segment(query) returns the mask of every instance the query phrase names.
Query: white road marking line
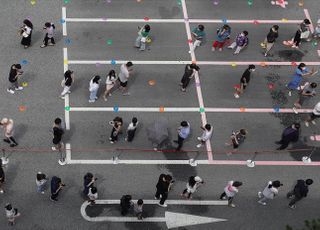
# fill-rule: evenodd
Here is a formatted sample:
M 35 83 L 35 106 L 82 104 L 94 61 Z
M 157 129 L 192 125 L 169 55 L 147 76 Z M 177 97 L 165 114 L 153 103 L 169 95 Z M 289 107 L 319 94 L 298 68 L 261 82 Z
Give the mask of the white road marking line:
M 142 22 L 155 23 L 185 23 L 183 22 L 188 21 L 191 23 L 211 23 L 218 24 L 223 23 L 225 19 L 187 19 L 189 20 L 181 19 L 156 19 L 148 18 L 147 20 L 142 18 L 143 19 L 115 18 L 66 18 L 67 23 L 68 22 L 121 22 L 138 23 Z M 253 24 L 257 22 L 260 24 L 296 24 L 300 23 L 304 19 L 298 20 L 294 20 L 282 19 L 278 20 L 250 19 L 243 20 L 231 19 L 226 19 L 228 24 Z
M 195 82 L 200 86 L 196 86 L 197 95 L 200 108 L 204 108 L 204 104 L 202 92 L 201 87 L 200 80 L 198 72 L 196 72 L 195 77 Z M 211 143 L 210 139 L 206 141 L 206 146 L 207 150 L 208 160 L 212 160 L 213 158 L 212 152 Z M 188 20 L 184 20 L 186 30 L 187 34 L 187 39 L 192 41 L 192 37 L 191 32 L 190 25 Z M 182 9 L 183 13 L 185 19 L 188 18 L 187 8 L 185 0 L 181 0 L 182 5 Z M 189 44 L 189 48 L 192 61 L 196 61 L 195 52 L 194 53 L 193 43 L 187 43 Z M 207 119 L 206 116 L 205 111 L 202 111 L 200 112 L 202 124 L 204 127 L 207 123 Z
M 70 113 L 68 109 L 65 108 L 68 108 L 70 106 L 69 99 L 69 94 L 67 94 L 65 95 L 64 104 L 65 122 L 66 126 L 66 130 L 70 130 Z M 63 52 L 64 68 L 64 74 L 68 69 L 68 53 L 67 48 L 63 48 Z
M 220 108 L 204 107 L 205 112 L 224 113 L 295 113 L 291 108 L 279 108 L 279 111 L 275 111 L 275 108 Z M 200 112 L 200 108 L 198 107 L 141 107 L 117 107 L 117 112 Z M 113 107 L 70 107 L 70 112 L 98 112 L 109 111 L 113 111 L 116 109 Z M 311 113 L 313 109 L 296 109 L 300 113 Z
M 208 65 L 229 66 L 233 67 L 240 66 L 246 66 L 250 64 L 259 65 L 257 66 L 265 65 L 265 67 L 261 67 L 261 68 L 265 68 L 268 66 L 292 66 L 294 62 L 276 62 L 254 61 L 196 61 L 197 66 L 198 65 Z M 116 64 L 122 64 L 127 62 L 129 60 L 68 60 L 68 64 L 75 64 L 73 65 L 80 64 L 88 64 L 95 65 L 98 63 L 102 65 L 105 64 L 110 65 L 114 61 L 116 61 Z M 146 65 L 147 64 L 152 65 L 178 65 L 183 64 L 183 65 L 192 63 L 192 61 L 158 61 L 136 60 L 131 60 L 134 64 L 139 65 L 141 64 Z M 305 63 L 306 65 L 313 66 L 320 66 L 320 62 L 312 62 L 306 61 L 302 63 Z M 302 62 L 295 62 L 296 65 L 298 65 Z
M 63 34 L 63 36 L 67 36 L 67 28 L 66 24 L 67 22 L 66 7 L 62 7 L 62 20 L 64 20 L 64 22 L 62 22 Z
M 122 160 L 118 160 L 118 164 L 127 165 L 190 165 L 190 160 Z M 260 166 L 320 166 L 320 162 L 312 162 L 307 164 L 301 161 L 255 161 L 256 166 L 262 165 Z M 247 166 L 247 161 L 235 160 L 196 160 L 198 165 L 234 165 Z M 93 165 L 110 165 L 114 164 L 114 160 L 87 160 L 84 159 L 80 160 L 71 160 L 66 163 L 69 164 L 73 164 L 86 165 L 84 164 Z
M 309 20 L 311 23 L 309 27 L 310 27 L 310 30 L 313 35 L 314 31 L 314 27 L 309 13 L 308 9 L 304 9 L 304 12 L 307 19 L 309 19 Z
M 317 53 L 320 58 L 320 50 L 317 50 Z
M 222 200 L 184 200 L 180 199 L 182 200 L 166 200 L 165 203 L 169 205 L 199 205 L 203 206 L 216 205 L 223 206 L 228 205 L 228 201 Z M 114 200 L 97 200 L 94 202 L 98 205 L 99 204 L 112 205 L 116 204 L 120 204 L 120 200 L 118 199 Z M 159 200 L 143 200 L 143 203 L 147 205 L 154 204 L 158 204 L 159 202 Z M 136 200 L 131 200 L 135 203 L 138 201 Z
M 66 151 L 66 158 L 65 159 L 67 163 L 71 160 L 71 147 L 70 143 L 66 143 L 66 149 L 65 147 Z

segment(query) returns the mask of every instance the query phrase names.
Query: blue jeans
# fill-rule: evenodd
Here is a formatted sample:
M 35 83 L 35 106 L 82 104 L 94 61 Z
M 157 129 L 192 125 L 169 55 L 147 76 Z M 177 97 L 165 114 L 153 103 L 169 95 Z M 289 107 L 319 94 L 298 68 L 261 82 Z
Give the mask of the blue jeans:
M 96 97 L 98 90 L 94 90 L 90 92 L 90 95 L 89 100 L 95 101 L 97 96 Z
M 146 43 L 141 41 L 142 38 L 144 38 L 140 35 L 136 38 L 135 45 L 138 49 L 139 47 L 141 51 L 145 50 L 146 46 Z
M 38 193 L 45 191 L 46 184 L 47 182 L 44 183 L 44 184 L 37 186 L 37 192 L 40 192 Z

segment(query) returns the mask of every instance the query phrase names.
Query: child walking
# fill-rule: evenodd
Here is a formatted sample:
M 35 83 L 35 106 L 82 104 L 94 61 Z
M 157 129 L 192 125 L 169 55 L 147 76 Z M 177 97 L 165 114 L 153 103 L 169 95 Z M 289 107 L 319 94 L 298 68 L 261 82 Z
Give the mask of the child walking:
M 136 117 L 133 117 L 132 120 L 127 129 L 127 138 L 126 136 L 125 141 L 132 142 L 132 141 L 134 138 L 135 133 L 138 123 L 138 121 Z
M 142 27 L 143 28 L 138 27 L 139 31 L 138 33 L 138 37 L 136 39 L 135 43 L 135 47 L 140 48 L 139 50 L 142 51 L 144 51 L 146 47 L 147 38 L 148 38 L 150 31 L 151 28 L 150 25 L 147 24 Z
M 200 128 L 204 131 L 203 132 L 201 136 L 202 137 L 197 137 L 197 140 L 201 142 L 195 147 L 199 148 L 203 146 L 202 145 L 208 140 L 211 139 L 213 132 L 213 127 L 209 124 L 207 124 L 203 127 Z
M 52 46 L 56 45 L 55 44 L 55 41 L 53 36 L 54 36 L 55 25 L 51 22 L 46 22 L 43 28 L 46 32 L 46 34 L 44 38 L 43 43 L 40 47 L 43 48 L 49 46 L 47 45 Z M 49 42 L 50 39 L 50 44 Z
M 182 196 L 188 199 L 192 199 L 192 194 L 197 191 L 201 184 L 204 184 L 204 181 L 198 176 L 193 176 L 189 177 L 189 180 L 186 186 L 188 186 L 184 190 L 181 195 Z
M 267 184 L 267 185 L 262 192 L 260 190 L 258 193 L 258 197 L 261 199 L 257 202 L 263 205 L 264 205 L 268 204 L 265 202 L 268 200 L 272 200 L 278 193 L 278 188 L 284 184 L 279 183 L 281 182 L 277 180 L 275 181 L 269 181 Z

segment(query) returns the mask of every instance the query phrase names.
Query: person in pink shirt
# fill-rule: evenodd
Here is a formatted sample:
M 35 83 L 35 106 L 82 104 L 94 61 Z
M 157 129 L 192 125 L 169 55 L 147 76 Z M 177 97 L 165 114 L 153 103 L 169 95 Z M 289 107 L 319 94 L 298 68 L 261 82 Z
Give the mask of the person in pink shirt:
M 10 144 L 10 147 L 14 147 L 18 145 L 18 144 L 14 138 L 13 135 L 14 131 L 13 126 L 13 119 L 3 118 L 0 123 L 0 125 L 4 130 L 5 139 L 2 140 Z

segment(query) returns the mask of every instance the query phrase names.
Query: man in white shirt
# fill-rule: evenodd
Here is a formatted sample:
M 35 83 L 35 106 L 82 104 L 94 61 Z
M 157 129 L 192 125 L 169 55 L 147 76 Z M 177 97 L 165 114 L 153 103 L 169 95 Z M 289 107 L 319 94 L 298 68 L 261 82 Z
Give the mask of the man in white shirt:
M 318 102 L 315 106 L 310 116 L 306 119 L 305 123 L 306 127 L 309 127 L 309 122 L 313 123 L 311 124 L 316 124 L 315 119 L 320 117 L 320 102 Z
M 203 129 L 203 133 L 200 138 L 199 136 L 197 139 L 201 142 L 195 147 L 200 148 L 207 140 L 211 139 L 213 131 L 213 127 L 209 124 L 207 124 L 203 127 L 200 128 Z
M 130 94 L 127 90 L 127 82 L 129 78 L 130 74 L 130 72 L 132 72 L 133 68 L 132 70 L 133 63 L 129 61 L 126 64 L 122 64 L 120 68 L 120 71 L 118 77 L 119 77 L 118 79 L 120 83 L 120 88 L 122 91 L 123 96 L 129 96 Z

